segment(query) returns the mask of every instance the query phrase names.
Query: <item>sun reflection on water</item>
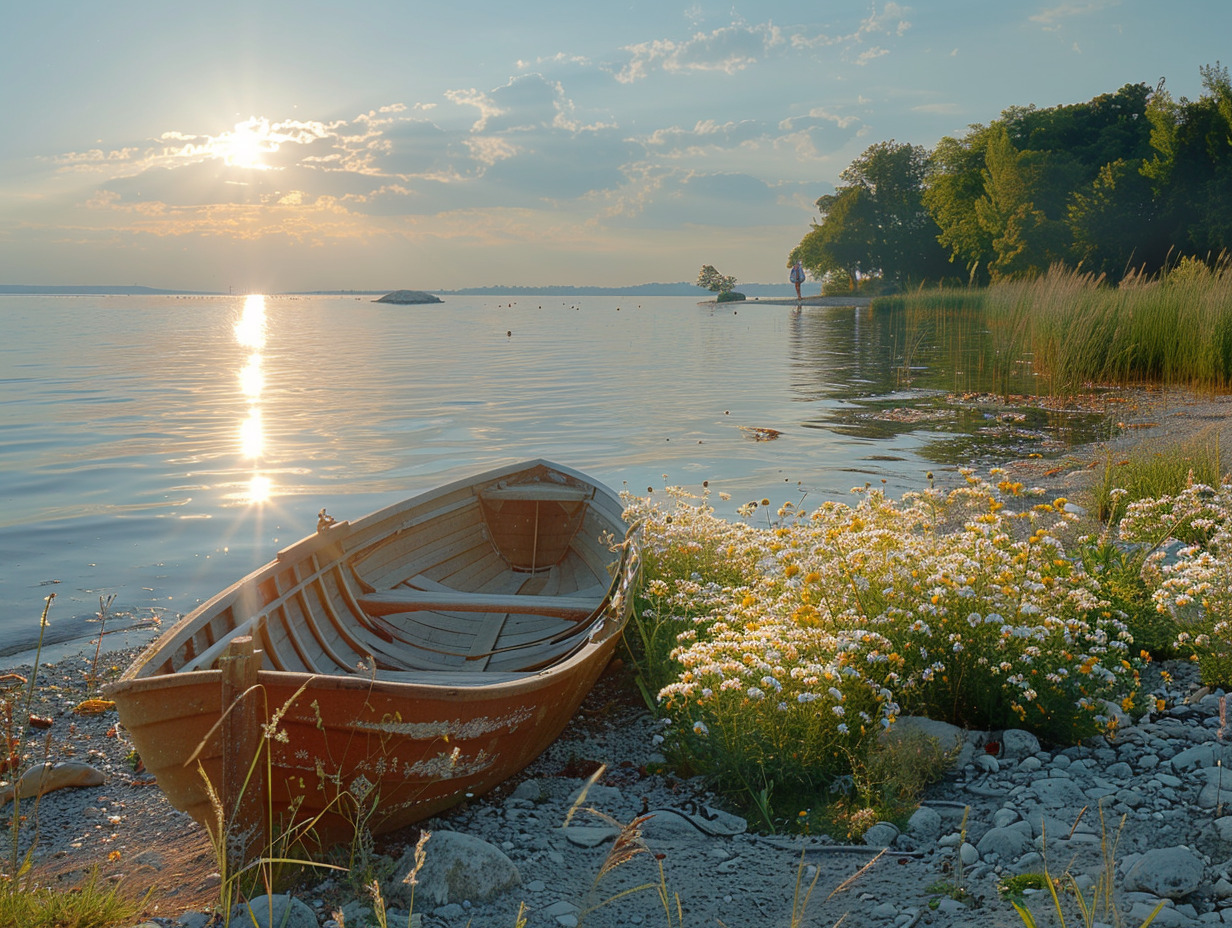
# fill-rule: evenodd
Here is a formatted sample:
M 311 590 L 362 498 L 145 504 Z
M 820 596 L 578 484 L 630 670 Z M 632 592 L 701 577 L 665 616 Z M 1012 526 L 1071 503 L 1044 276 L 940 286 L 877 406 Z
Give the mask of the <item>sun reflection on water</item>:
M 264 346 L 266 330 L 265 307 L 265 296 L 257 294 L 246 296 L 243 312 L 241 317 L 234 326 L 237 341 L 240 345 L 251 348 L 259 354 L 260 349 Z
M 260 463 L 265 447 L 265 440 L 260 402 L 264 384 L 262 365 L 262 350 L 265 344 L 267 330 L 264 295 L 254 294 L 246 297 L 241 317 L 234 326 L 236 340 L 242 346 L 253 350 L 238 373 L 241 391 L 250 401 L 247 418 L 241 422 L 239 432 L 241 454 L 244 458 L 255 462 L 255 469 L 247 485 L 245 501 L 251 503 L 266 503 L 272 498 L 274 488 L 272 480 L 261 472 Z
M 242 392 L 251 400 L 255 401 L 259 399 L 264 383 L 264 376 L 261 364 L 262 359 L 260 354 L 255 353 L 249 356 L 248 362 L 239 373 L 239 378 Z
M 241 425 L 241 451 L 244 457 L 251 460 L 259 459 L 264 449 L 264 437 L 261 410 L 256 405 L 249 409 L 249 416 Z

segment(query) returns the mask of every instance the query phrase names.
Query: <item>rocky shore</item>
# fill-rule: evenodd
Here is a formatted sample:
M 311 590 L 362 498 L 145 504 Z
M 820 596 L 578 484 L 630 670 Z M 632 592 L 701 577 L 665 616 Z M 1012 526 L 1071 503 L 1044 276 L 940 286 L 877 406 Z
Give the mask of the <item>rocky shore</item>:
M 1042 746 L 1027 732 L 975 733 L 921 720 L 931 733 L 962 748 L 951 774 L 934 786 L 903 831 L 889 823 L 876 825 L 859 845 L 841 845 L 825 837 L 757 835 L 699 782 L 657 772 L 656 723 L 635 696 L 624 668 L 611 667 L 563 736 L 523 774 L 492 792 L 425 824 L 427 861 L 417 878 L 413 910 L 421 927 L 514 926 L 521 909 L 529 927 L 677 924 L 677 904 L 684 925 L 793 924 L 833 924 L 843 915 L 859 925 L 1020 926 L 1021 920 L 997 887 L 1006 877 L 1033 872 L 1072 873 L 1088 895 L 1113 862 L 1113 897 L 1125 925 L 1138 925 L 1162 902 L 1155 924 L 1177 926 L 1232 923 L 1232 777 L 1225 697 L 1201 688 L 1190 665 L 1171 662 L 1150 686 L 1165 708 L 1122 726 L 1114 739 L 1097 738 L 1073 747 Z M 36 860 L 40 873 L 67 886 L 97 865 L 106 878 L 138 892 L 154 886 L 142 926 L 205 928 L 218 897 L 220 879 L 205 832 L 170 806 L 133 763 L 112 711 L 83 716 L 74 711 L 86 694 L 83 658 L 67 658 L 39 673 L 36 713 L 49 719 L 47 755 L 87 763 L 104 773 L 104 785 L 60 790 L 23 804 L 22 813 L 37 826 Z M 373 925 L 373 899 L 354 878 L 310 876 L 276 904 L 286 907 L 287 927 L 316 928 Z M 416 830 L 378 842 L 371 872 L 380 875 L 388 925 L 406 925 Z M 1021 899 L 1046 925 L 1052 904 L 1048 893 L 1028 891 Z M 109 655 L 115 667 L 132 654 Z

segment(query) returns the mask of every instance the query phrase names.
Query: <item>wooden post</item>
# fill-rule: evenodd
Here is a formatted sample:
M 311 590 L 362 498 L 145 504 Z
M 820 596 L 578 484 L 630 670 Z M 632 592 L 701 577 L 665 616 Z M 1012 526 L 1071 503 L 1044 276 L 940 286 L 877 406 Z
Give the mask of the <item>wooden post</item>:
M 250 691 L 255 686 L 262 657 L 250 635 L 231 640 L 219 661 L 222 674 L 221 695 L 221 711 L 225 713 L 221 727 L 222 751 L 222 780 L 220 794 L 223 811 L 228 871 L 233 874 L 266 850 L 269 839 L 264 761 L 257 759 L 261 741 L 261 701 L 256 691 Z

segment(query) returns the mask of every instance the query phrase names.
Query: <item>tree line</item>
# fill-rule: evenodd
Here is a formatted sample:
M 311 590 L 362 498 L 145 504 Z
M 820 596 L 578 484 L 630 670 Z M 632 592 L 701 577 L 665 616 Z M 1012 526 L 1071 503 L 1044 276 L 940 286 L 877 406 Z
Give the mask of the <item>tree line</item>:
M 942 138 L 933 150 L 892 140 L 872 145 L 842 173 L 836 191 L 815 201 L 821 217 L 790 254 L 788 265 L 799 259 L 814 278 L 844 283 L 879 277 L 890 288 L 944 281 L 980 284 L 1035 276 L 1058 264 L 1102 274 L 1113 282 L 1130 273 L 1154 273 L 1187 255 L 1210 261 L 1232 251 L 1232 85 L 1227 68 L 1217 64 L 1200 67 L 1203 91 L 1197 100 L 1171 96 L 1162 78 L 1156 87 L 1133 83 L 1084 103 L 1045 108 L 1014 106 L 988 125 L 972 125 L 964 136 Z

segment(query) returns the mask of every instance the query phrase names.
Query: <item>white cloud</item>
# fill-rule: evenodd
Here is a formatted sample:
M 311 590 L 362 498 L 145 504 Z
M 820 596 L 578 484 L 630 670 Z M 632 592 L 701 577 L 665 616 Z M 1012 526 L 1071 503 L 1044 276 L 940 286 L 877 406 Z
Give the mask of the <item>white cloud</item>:
M 462 106 L 473 106 L 480 111 L 479 119 L 472 125 L 472 130 L 476 132 L 484 131 L 489 119 L 503 114 L 503 110 L 494 104 L 488 95 L 473 88 L 465 90 L 450 90 L 445 92 L 445 97 L 455 104 Z
M 474 136 L 464 140 L 474 159 L 482 164 L 490 166 L 502 161 L 515 157 L 520 149 L 506 139 L 493 136 Z
M 587 57 L 578 55 L 570 55 L 563 52 L 559 52 L 550 56 L 540 56 L 533 61 L 517 60 L 514 66 L 519 70 L 527 70 L 533 68 L 540 68 L 551 65 L 570 65 L 580 67 L 587 67 L 591 65 L 591 61 Z
M 826 107 L 814 107 L 809 110 L 806 116 L 794 116 L 783 119 L 779 124 L 779 128 L 785 130 L 793 130 L 807 126 L 815 126 L 825 123 L 830 123 L 840 129 L 846 129 L 859 123 L 859 117 L 839 114 Z
M 862 51 L 856 58 L 856 64 L 860 66 L 866 65 L 871 61 L 889 54 L 889 50 L 877 46 L 873 46 Z
M 670 73 L 697 71 L 716 71 L 731 75 L 748 68 L 786 42 L 779 28 L 770 23 L 754 25 L 735 24 L 706 33 L 698 33 L 689 39 L 681 42 L 664 39 L 650 41 L 626 47 L 623 51 L 630 52 L 630 60 L 615 76 L 620 83 L 633 83 L 648 76 L 652 70 L 658 69 Z
M 885 4 L 880 13 L 875 8 L 868 18 L 862 22 L 859 33 L 863 35 L 880 34 L 901 36 L 911 28 L 911 23 L 906 19 L 906 15 L 910 12 L 910 8 L 891 1 Z

